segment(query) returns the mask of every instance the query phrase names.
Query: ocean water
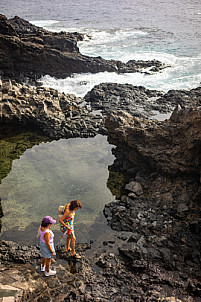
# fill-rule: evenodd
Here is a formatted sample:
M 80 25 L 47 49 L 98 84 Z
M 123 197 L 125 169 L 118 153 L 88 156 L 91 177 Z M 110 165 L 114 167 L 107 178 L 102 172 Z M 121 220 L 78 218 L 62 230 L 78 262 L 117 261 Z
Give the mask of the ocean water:
M 86 39 L 78 44 L 82 54 L 93 56 L 101 56 L 106 59 L 114 59 L 126 62 L 131 59 L 140 60 L 149 60 L 156 59 L 171 66 L 171 67 L 151 76 L 137 73 L 129 74 L 104 73 L 92 74 L 88 73 L 76 74 L 69 78 L 63 79 L 55 79 L 47 75 L 40 80 L 46 86 L 50 86 L 64 92 L 74 93 L 78 96 L 84 96 L 94 85 L 105 82 L 130 83 L 134 85 L 142 85 L 148 88 L 166 91 L 173 89 L 185 89 L 194 88 L 200 85 L 201 77 L 201 3 L 199 0 L 180 0 L 176 1 L 158 0 L 127 0 L 123 1 L 115 0 L 104 0 L 100 1 L 92 0 L 77 0 L 73 1 L 63 0 L 56 2 L 51 0 L 37 1 L 17 0 L 13 6 L 13 0 L 1 0 L 0 6 L 1 12 L 9 18 L 13 17 L 17 15 L 30 21 L 34 24 L 45 28 L 51 31 L 78 31 L 86 34 Z

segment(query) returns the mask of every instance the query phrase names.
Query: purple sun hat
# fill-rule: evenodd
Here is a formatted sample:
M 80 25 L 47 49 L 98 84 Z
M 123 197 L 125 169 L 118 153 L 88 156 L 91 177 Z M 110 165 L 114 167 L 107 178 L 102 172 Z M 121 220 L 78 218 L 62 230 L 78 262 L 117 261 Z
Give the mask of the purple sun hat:
M 51 216 L 46 216 L 43 218 L 43 222 L 47 223 L 54 224 L 56 223 L 56 219 L 55 221 Z

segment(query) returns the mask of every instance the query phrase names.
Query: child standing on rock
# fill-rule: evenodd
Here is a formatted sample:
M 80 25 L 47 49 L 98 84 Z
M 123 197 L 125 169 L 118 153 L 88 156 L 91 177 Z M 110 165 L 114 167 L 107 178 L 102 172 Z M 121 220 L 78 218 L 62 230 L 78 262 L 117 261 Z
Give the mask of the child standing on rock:
M 51 225 L 56 223 L 56 219 L 55 221 L 51 216 L 45 216 L 43 219 L 39 228 L 40 240 L 40 251 L 42 255 L 43 259 L 42 257 L 41 271 L 43 271 L 45 272 L 45 276 L 51 276 L 56 274 L 56 271 L 50 269 L 51 260 L 53 255 L 56 255 L 53 241 L 54 237 L 54 233 L 50 230 Z
M 71 256 L 76 259 L 82 258 L 80 256 L 76 254 L 75 249 L 75 241 L 76 239 L 74 231 L 74 223 L 73 225 L 74 220 L 75 210 L 81 209 L 82 208 L 82 204 L 81 201 L 77 200 L 74 200 L 67 204 L 66 205 L 63 212 L 64 212 L 59 221 L 61 224 L 60 230 L 61 228 L 61 230 L 64 234 L 67 233 L 67 241 L 66 252 L 69 252 L 70 250 L 70 244 L 71 246 Z

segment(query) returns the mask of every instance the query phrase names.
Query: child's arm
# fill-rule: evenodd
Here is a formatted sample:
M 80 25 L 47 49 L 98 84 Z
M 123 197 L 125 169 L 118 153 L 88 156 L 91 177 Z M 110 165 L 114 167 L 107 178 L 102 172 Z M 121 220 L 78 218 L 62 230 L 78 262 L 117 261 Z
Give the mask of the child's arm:
M 46 244 L 52 255 L 54 255 L 54 252 L 51 247 L 50 242 L 50 237 L 51 237 L 49 232 L 46 232 L 44 235 L 44 237 Z

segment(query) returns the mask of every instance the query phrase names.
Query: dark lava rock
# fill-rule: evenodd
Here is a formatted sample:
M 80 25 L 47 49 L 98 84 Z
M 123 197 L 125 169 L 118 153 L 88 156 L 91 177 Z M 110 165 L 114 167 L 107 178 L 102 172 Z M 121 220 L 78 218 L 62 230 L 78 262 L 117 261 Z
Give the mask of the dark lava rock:
M 111 72 L 145 72 L 141 69 L 150 68 L 150 65 L 158 69 L 167 67 L 165 65 L 157 61 L 138 62 L 133 61 L 127 64 L 119 61 L 111 60 L 105 60 L 100 57 L 92 57 L 81 55 L 77 46 L 77 41 L 83 40 L 84 36 L 78 33 L 69 33 L 63 32 L 57 33 L 53 33 L 31 24 L 27 21 L 16 16 L 14 19 L 7 20 L 5 16 L 0 15 L 0 45 L 1 51 L 0 66 L 1 72 L 3 76 L 15 77 L 22 75 L 34 78 L 47 74 L 61 78 L 66 77 L 75 73 L 89 72 L 94 73 L 106 71 Z

